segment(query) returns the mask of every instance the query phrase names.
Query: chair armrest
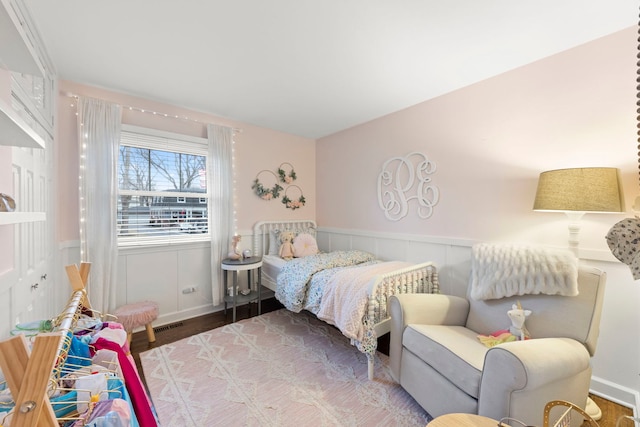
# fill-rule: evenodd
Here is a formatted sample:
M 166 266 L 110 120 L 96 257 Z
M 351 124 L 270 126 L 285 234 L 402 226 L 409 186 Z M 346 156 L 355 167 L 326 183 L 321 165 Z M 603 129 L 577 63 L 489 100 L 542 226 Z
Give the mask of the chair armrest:
M 465 299 L 457 296 L 438 294 L 400 294 L 389 297 L 390 312 L 393 323 L 397 320 L 403 331 L 407 324 L 438 324 L 456 326 L 461 326 L 465 325 L 469 310 L 469 302 Z
M 580 377 L 591 370 L 589 353 L 583 344 L 570 338 L 542 338 L 504 343 L 490 349 L 485 357 L 478 402 L 478 414 L 495 417 L 512 416 L 516 400 L 515 395 L 526 396 L 537 417 L 540 415 L 534 404 L 538 400 L 542 400 L 542 404 L 558 393 L 565 393 L 574 383 L 568 379 Z
M 404 330 L 408 324 L 428 324 L 465 325 L 469 310 L 469 303 L 466 299 L 456 296 L 437 294 L 399 294 L 390 297 L 388 311 L 391 319 L 389 357 L 391 373 L 395 380 L 399 382 L 400 372 L 400 362 L 402 351 L 402 337 Z

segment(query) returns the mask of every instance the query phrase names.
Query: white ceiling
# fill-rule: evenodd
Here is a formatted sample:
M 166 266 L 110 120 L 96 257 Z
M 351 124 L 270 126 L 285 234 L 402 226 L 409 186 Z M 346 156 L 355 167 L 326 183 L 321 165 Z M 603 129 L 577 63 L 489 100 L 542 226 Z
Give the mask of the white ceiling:
M 61 79 L 83 83 L 316 139 L 407 107 L 638 23 L 638 0 L 230 0 L 55 0 L 25 0 Z

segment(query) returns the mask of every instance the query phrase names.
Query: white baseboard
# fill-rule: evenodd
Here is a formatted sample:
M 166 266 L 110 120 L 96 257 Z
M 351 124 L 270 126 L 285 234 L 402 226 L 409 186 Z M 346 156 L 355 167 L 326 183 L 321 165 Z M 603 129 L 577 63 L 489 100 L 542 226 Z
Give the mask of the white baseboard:
M 603 398 L 618 404 L 632 409 L 635 417 L 639 415 L 640 401 L 640 394 L 636 390 L 630 389 L 615 383 L 596 377 L 592 377 L 590 392 L 595 395 Z

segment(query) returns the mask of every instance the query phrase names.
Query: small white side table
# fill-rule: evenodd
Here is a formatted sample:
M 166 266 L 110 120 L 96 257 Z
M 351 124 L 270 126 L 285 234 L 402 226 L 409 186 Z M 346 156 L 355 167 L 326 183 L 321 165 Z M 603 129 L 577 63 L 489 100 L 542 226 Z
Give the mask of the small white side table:
M 225 305 L 224 312 L 226 316 L 227 304 L 233 303 L 233 316 L 232 321 L 236 322 L 236 308 L 237 304 L 253 301 L 257 299 L 258 309 L 258 315 L 261 315 L 261 277 L 262 257 L 250 257 L 236 260 L 227 258 L 223 260 L 221 266 L 223 270 L 224 283 L 223 284 L 225 293 L 224 302 Z M 238 272 L 247 270 L 248 278 L 248 285 L 250 292 L 246 295 L 239 295 L 237 286 L 238 282 Z M 229 271 L 233 271 L 233 295 L 227 295 L 228 280 L 227 276 Z M 252 271 L 257 269 L 258 274 L 257 285 L 257 291 L 251 290 L 251 279 Z
M 453 413 L 440 416 L 428 423 L 428 427 L 497 427 L 501 426 L 506 427 L 510 427 L 500 423 L 496 420 L 489 418 L 473 414 L 457 413 Z

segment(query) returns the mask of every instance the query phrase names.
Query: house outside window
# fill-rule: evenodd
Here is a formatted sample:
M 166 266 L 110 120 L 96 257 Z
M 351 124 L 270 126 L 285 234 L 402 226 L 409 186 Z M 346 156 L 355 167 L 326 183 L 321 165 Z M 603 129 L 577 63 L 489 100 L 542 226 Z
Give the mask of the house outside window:
M 117 229 L 119 246 L 167 244 L 209 239 L 208 218 L 208 197 L 206 175 L 207 139 L 199 138 L 132 126 L 123 125 L 119 150 L 118 175 Z

